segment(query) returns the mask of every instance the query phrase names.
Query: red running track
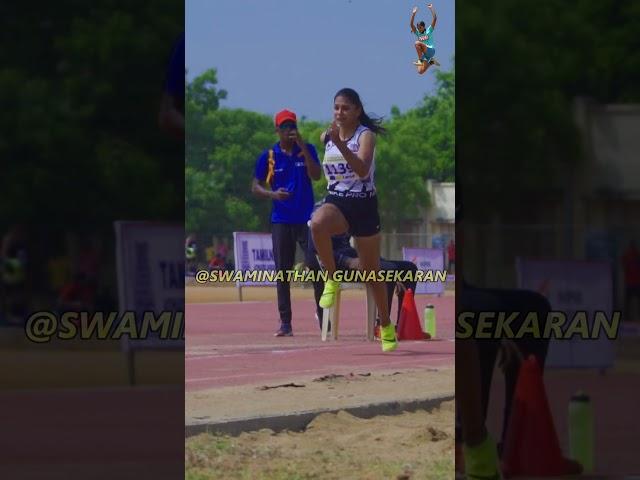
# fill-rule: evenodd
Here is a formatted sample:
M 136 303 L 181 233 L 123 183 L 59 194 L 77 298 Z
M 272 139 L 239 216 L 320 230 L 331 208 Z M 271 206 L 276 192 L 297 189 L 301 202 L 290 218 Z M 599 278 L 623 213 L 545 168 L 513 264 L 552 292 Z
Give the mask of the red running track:
M 279 326 L 277 305 L 270 301 L 199 304 L 186 305 L 186 324 L 185 391 L 193 391 L 235 385 L 242 385 L 302 376 L 362 371 L 454 366 L 454 296 L 430 297 L 418 295 L 415 300 L 420 313 L 429 302 L 435 306 L 437 318 L 437 339 L 426 341 L 403 341 L 395 352 L 383 354 L 379 342 L 368 342 L 365 337 L 366 327 L 365 321 L 366 307 L 364 299 L 342 299 L 339 340 L 322 342 L 312 299 L 292 301 L 294 337 L 279 338 L 272 336 Z
M 63 480 L 75 478 L 100 480 L 153 478 L 158 480 L 184 478 L 184 393 L 181 386 L 129 388 L 0 391 L 0 478 L 16 480 L 58 479 Z

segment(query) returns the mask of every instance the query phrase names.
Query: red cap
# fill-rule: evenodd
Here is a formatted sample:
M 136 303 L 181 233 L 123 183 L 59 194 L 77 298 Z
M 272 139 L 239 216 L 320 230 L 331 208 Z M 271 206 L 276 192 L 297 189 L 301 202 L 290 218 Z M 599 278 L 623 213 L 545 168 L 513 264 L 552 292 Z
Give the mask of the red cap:
M 278 127 L 283 123 L 286 121 L 292 121 L 297 123 L 297 118 L 295 113 L 286 109 L 279 112 L 275 115 L 275 126 Z

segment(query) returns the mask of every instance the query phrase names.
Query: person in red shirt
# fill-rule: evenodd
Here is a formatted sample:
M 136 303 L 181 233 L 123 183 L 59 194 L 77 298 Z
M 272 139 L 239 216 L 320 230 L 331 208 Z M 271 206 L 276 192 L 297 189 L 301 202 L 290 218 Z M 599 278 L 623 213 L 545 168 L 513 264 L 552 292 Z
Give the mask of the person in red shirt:
M 225 262 L 221 254 L 216 254 L 211 260 L 209 263 L 209 267 L 210 271 L 215 270 L 225 270 Z
M 640 254 L 636 246 L 635 241 L 631 241 L 622 258 L 622 263 L 624 272 L 625 286 L 625 315 L 627 319 L 634 319 L 638 320 L 638 310 L 640 310 Z M 631 312 L 631 303 L 634 298 L 637 302 L 636 315 L 634 318 Z
M 228 247 L 226 243 L 226 241 L 222 241 L 217 247 L 216 252 L 216 254 L 220 256 L 225 261 L 228 254 Z
M 84 273 L 77 273 L 71 281 L 63 286 L 59 294 L 58 301 L 59 312 L 69 312 L 92 311 L 95 303 L 95 286 L 89 281 Z
M 453 240 L 450 240 L 447 251 L 448 255 L 448 272 L 450 273 L 454 273 L 455 263 L 455 244 Z

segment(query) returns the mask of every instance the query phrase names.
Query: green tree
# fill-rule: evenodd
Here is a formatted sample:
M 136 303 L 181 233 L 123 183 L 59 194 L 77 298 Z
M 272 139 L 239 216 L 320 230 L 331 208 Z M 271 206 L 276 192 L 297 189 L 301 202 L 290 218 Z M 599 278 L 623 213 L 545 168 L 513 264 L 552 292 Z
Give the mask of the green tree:
M 428 198 L 426 188 L 427 179 L 441 181 L 453 181 L 455 170 L 454 156 L 455 114 L 455 71 L 449 72 L 437 72 L 436 92 L 432 95 L 425 95 L 421 104 L 403 114 L 396 108 L 392 108 L 392 118 L 386 125 L 389 135 L 379 137 L 377 149 L 376 168 L 376 184 L 380 199 L 380 211 L 385 228 L 396 228 L 418 217 L 420 207 L 428 207 Z
M 107 0 L 84 2 L 71 0 L 62 8 L 57 4 L 44 3 L 38 11 L 38 21 L 34 23 L 32 6 L 22 3 L 11 4 L 4 13 L 10 19 L 4 29 L 5 38 L 21 39 L 18 48 L 4 48 L 0 54 L 0 101 L 3 106 L 0 143 L 0 187 L 3 197 L 0 207 L 0 217 L 4 223 L 23 222 L 46 226 L 52 231 L 93 227 L 106 229 L 112 236 L 112 221 L 118 219 L 180 219 L 183 214 L 181 145 L 164 138 L 157 125 L 156 118 L 171 49 L 182 28 L 183 8 L 170 0 L 134 2 Z
M 187 99 L 192 102 L 191 109 L 204 114 L 217 110 L 220 104 L 220 100 L 226 99 L 227 95 L 226 90 L 215 88 L 218 82 L 217 77 L 217 71 L 214 69 L 208 69 L 193 80 L 193 82 L 187 83 L 186 92 Z
M 226 234 L 239 229 L 262 229 L 267 227 L 270 203 L 253 198 L 250 188 L 255 162 L 261 152 L 272 144 L 274 135 L 271 119 L 265 115 L 241 110 L 223 109 L 209 112 L 192 123 L 188 122 L 187 136 L 186 201 L 186 221 L 187 229 L 197 231 L 213 231 Z
M 573 101 L 576 96 L 592 97 L 601 102 L 627 102 L 640 100 L 640 54 L 634 43 L 640 23 L 640 3 L 609 0 L 599 2 L 550 0 L 543 2 L 509 2 L 489 0 L 481 3 L 464 1 L 458 10 L 456 41 L 461 72 L 464 82 L 457 120 L 459 144 L 457 161 L 466 198 L 483 199 L 465 206 L 467 212 L 486 222 L 488 209 L 516 216 L 521 215 L 534 196 L 560 197 L 566 188 L 565 179 L 578 169 L 584 154 L 573 114 Z
M 205 95 L 194 96 L 195 84 L 200 85 L 204 82 L 198 77 L 187 87 L 186 206 L 187 230 L 228 234 L 235 230 L 269 230 L 271 202 L 254 197 L 250 191 L 256 161 L 259 155 L 277 141 L 271 116 L 238 109 L 220 109 L 219 96 L 215 102 Z M 403 113 L 394 107 L 391 119 L 385 123 L 389 135 L 378 137 L 376 160 L 376 183 L 380 196 L 381 214 L 386 228 L 398 227 L 408 220 L 417 219 L 419 206 L 427 206 L 426 181 L 429 177 L 441 181 L 452 181 L 454 176 L 454 109 L 455 73 L 451 72 L 437 72 L 437 88 L 433 95 L 426 95 L 418 106 Z M 328 125 L 313 120 L 301 119 L 298 124 L 304 140 L 315 145 L 321 160 L 324 150 L 319 137 Z M 321 200 L 326 194 L 326 179 L 313 182 L 315 200 Z M 218 92 L 216 76 L 208 74 L 210 92 Z M 205 109 L 203 102 L 212 107 Z

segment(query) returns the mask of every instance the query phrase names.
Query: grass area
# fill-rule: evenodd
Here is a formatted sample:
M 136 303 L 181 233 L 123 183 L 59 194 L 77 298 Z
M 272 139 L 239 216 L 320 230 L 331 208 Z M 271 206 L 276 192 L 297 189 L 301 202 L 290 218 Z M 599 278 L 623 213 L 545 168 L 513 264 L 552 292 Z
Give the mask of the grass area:
M 360 450 L 362 454 L 357 456 L 351 451 L 333 450 L 329 444 L 326 448 L 306 452 L 302 456 L 300 450 L 288 452 L 276 443 L 262 443 L 249 444 L 236 438 L 208 434 L 188 439 L 186 445 L 185 480 L 210 480 L 222 478 L 233 480 L 329 480 L 334 479 L 381 480 L 396 479 L 409 480 L 426 479 L 430 480 L 451 479 L 454 468 L 453 455 L 448 455 L 438 458 L 419 458 L 412 462 L 397 460 L 386 460 L 367 453 L 366 444 Z M 402 446 L 390 445 L 390 449 L 398 449 Z M 425 457 L 428 449 L 425 445 Z

